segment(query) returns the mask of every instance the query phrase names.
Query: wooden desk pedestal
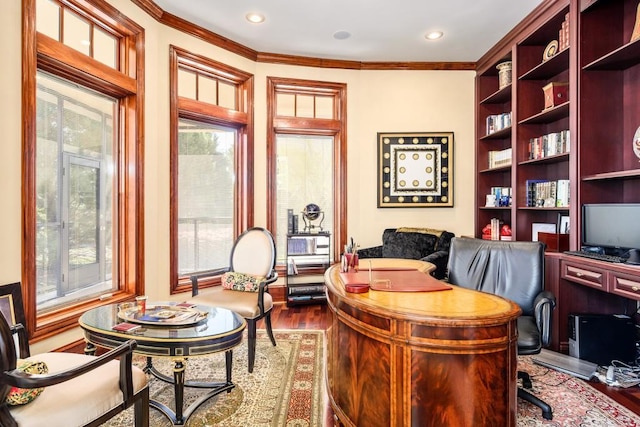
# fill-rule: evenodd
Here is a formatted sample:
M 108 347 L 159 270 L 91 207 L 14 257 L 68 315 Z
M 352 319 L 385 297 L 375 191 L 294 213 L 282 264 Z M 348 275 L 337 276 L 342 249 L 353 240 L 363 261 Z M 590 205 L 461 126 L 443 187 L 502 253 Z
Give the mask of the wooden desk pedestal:
M 451 290 L 432 292 L 389 292 L 371 291 L 361 294 L 346 293 L 339 277 L 339 266 L 333 266 L 326 272 L 327 298 L 333 320 L 327 331 L 327 383 L 329 398 L 339 424 L 350 426 L 515 426 L 517 411 L 516 367 L 517 361 L 517 334 L 516 319 L 521 311 L 516 304 L 496 296 L 455 287 Z M 374 266 L 414 267 L 427 273 L 432 266 L 421 261 L 380 259 L 372 261 Z

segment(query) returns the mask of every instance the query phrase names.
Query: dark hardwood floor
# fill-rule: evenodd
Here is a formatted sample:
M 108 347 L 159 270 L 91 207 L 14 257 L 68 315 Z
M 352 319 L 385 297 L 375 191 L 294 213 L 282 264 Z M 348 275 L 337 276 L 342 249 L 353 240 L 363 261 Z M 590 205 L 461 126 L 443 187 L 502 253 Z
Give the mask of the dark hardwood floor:
M 316 329 L 325 330 L 329 322 L 329 313 L 328 308 L 325 304 L 307 305 L 288 307 L 284 304 L 275 304 L 272 314 L 272 327 L 275 329 Z M 631 410 L 640 416 L 640 387 L 633 387 L 626 389 L 614 388 L 598 382 L 589 382 L 589 384 Z M 258 328 L 265 326 L 259 323 Z

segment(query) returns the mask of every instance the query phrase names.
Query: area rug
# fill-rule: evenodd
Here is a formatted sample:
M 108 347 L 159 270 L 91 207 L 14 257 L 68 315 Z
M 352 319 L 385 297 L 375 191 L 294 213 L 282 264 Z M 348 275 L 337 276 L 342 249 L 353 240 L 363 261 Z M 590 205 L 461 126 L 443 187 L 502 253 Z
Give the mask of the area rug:
M 615 427 L 619 426 L 632 427 L 640 427 L 640 416 L 622 406 L 580 379 L 533 363 L 530 356 L 520 356 L 518 362 L 518 368 L 527 372 L 531 375 L 533 386 L 533 393 L 551 406 L 553 411 L 553 420 L 543 420 L 541 410 L 528 402 L 518 399 L 518 413 L 517 424 L 522 427 L 539 426 L 580 427 Z
M 258 331 L 255 369 L 251 375 L 247 371 L 247 359 L 246 340 L 234 350 L 233 379 L 236 386 L 230 393 L 222 393 L 201 406 L 185 424 L 190 427 L 227 426 L 278 427 L 324 427 L 326 404 L 324 389 L 324 369 L 323 364 L 324 332 L 311 330 L 275 330 L 277 346 L 273 347 L 264 331 Z M 556 426 L 561 427 L 640 427 L 640 416 L 627 409 L 579 379 L 533 363 L 530 356 L 519 356 L 519 368 L 529 372 L 533 381 L 533 392 L 553 407 L 553 420 L 544 420 L 538 407 L 518 398 L 518 427 Z M 222 354 L 189 359 L 187 363 L 187 380 L 220 381 L 224 379 L 224 358 Z M 173 386 L 151 378 L 150 389 L 152 398 L 162 402 L 173 408 Z M 133 414 L 131 409 L 104 425 L 110 427 L 129 427 L 133 425 Z M 150 409 L 150 427 L 172 426 L 170 422 L 156 410 Z M 169 360 L 154 359 L 154 366 L 167 375 L 171 375 L 172 365 Z M 185 388 L 185 408 L 203 392 L 199 389 Z M 136 355 L 135 362 L 138 366 L 144 366 L 145 359 Z
M 277 346 L 273 347 L 265 331 L 258 331 L 255 366 L 252 374 L 248 373 L 246 337 L 240 346 L 234 349 L 232 378 L 236 386 L 230 393 L 223 393 L 211 399 L 197 409 L 185 424 L 190 427 L 225 426 L 279 427 L 284 426 L 307 427 L 322 427 L 326 403 L 324 390 L 323 365 L 324 332 L 311 330 L 275 330 Z M 223 381 L 225 373 L 224 354 L 216 354 L 211 356 L 191 358 L 187 361 L 186 380 Z M 150 376 L 150 397 L 174 409 L 173 386 Z M 133 411 L 130 409 L 104 425 L 111 427 L 129 427 L 133 425 Z M 150 426 L 161 427 L 173 425 L 158 410 L 150 409 Z M 165 375 L 172 375 L 172 364 L 169 359 L 154 359 L 154 366 Z M 200 389 L 185 388 L 185 409 L 204 392 Z M 145 358 L 137 356 L 133 359 L 137 366 L 144 367 Z

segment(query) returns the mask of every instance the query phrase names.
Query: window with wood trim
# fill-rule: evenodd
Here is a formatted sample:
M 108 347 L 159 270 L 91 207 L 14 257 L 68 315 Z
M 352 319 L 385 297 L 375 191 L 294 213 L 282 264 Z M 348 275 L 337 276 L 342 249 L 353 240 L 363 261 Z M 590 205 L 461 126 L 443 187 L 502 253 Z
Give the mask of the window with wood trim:
M 337 259 L 340 247 L 346 240 L 346 188 L 346 84 L 337 83 L 268 77 L 267 86 L 268 131 L 267 136 L 268 177 L 267 200 L 267 223 L 276 240 L 279 266 L 284 264 L 286 251 L 286 236 L 290 230 L 288 226 L 288 210 L 298 217 L 298 231 L 304 231 L 305 223 L 301 213 L 307 204 L 314 203 L 322 210 L 322 223 L 306 224 L 312 227 L 306 231 L 318 231 L 320 226 L 332 235 L 333 260 Z
M 144 292 L 143 269 L 144 254 L 142 189 L 143 165 L 143 29 L 104 1 L 68 0 L 23 0 L 23 225 L 25 229 L 23 245 L 23 290 L 28 329 L 32 337 L 44 337 L 77 325 L 78 316 L 92 306 L 120 301 Z
M 230 254 L 235 238 L 253 223 L 253 75 L 177 47 L 171 45 L 170 54 L 171 107 L 171 209 L 171 293 L 190 291 L 189 275 L 211 270 L 213 278 L 205 286 L 220 280 L 215 275 L 228 267 Z

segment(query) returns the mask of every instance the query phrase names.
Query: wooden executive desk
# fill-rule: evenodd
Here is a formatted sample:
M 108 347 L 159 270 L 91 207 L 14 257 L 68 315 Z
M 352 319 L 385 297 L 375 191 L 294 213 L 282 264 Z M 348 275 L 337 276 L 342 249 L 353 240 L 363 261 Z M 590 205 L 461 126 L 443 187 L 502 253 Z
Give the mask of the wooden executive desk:
M 325 274 L 327 300 L 332 318 L 327 334 L 327 383 L 329 398 L 338 422 L 347 426 L 515 426 L 517 411 L 516 367 L 517 359 L 517 332 L 516 321 L 521 311 L 515 303 L 493 295 L 455 287 L 451 290 L 432 292 L 389 292 L 371 291 L 361 294 L 346 293 L 339 275 L 339 265 L 333 265 Z M 428 274 L 433 268 L 431 264 L 415 260 L 375 259 L 372 267 L 414 267 Z

